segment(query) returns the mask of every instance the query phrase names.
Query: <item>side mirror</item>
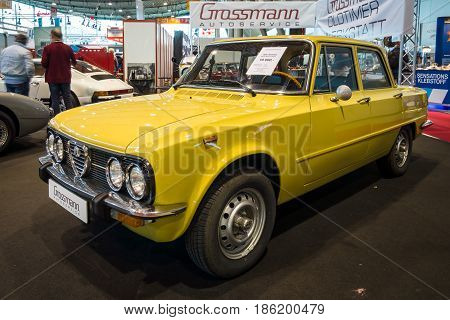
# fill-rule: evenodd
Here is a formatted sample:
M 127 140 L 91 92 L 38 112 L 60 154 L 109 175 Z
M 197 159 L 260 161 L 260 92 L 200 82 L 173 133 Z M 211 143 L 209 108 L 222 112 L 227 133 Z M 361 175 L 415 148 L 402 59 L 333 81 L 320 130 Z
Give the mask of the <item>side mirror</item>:
M 330 99 L 333 102 L 343 101 L 347 101 L 351 99 L 352 97 L 352 91 L 349 87 L 345 85 L 342 85 L 338 87 L 336 91 L 336 96 Z

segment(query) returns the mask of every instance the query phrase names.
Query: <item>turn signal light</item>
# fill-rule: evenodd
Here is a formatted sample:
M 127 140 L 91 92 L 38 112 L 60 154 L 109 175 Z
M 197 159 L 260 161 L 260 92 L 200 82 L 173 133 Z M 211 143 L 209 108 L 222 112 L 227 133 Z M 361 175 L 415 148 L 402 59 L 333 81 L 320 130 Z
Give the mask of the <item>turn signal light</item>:
M 144 220 L 138 218 L 132 217 L 128 215 L 118 212 L 115 218 L 119 221 L 126 225 L 137 228 L 137 227 L 141 227 L 145 225 L 145 224 Z
M 107 96 L 109 95 L 109 92 L 107 91 L 98 91 L 94 93 L 95 98 L 96 97 Z
M 124 89 L 124 90 L 106 91 L 98 91 L 94 92 L 94 97 L 102 97 L 113 96 L 117 96 L 127 94 L 131 94 L 135 91 L 132 89 Z

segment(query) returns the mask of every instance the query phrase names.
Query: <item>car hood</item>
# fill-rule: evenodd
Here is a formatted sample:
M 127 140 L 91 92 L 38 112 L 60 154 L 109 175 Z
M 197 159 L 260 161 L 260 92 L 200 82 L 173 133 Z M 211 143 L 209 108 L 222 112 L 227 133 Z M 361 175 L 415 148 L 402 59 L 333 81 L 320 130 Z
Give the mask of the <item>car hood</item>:
M 142 135 L 151 131 L 173 123 L 204 114 L 234 107 L 238 104 L 242 105 L 253 103 L 249 96 L 241 93 L 225 93 L 221 91 L 210 92 L 202 90 L 202 96 L 193 96 L 191 91 L 180 89 L 175 92 L 172 88 L 170 92 L 154 95 L 111 101 L 73 109 L 59 114 L 49 123 L 55 129 L 69 136 L 86 143 L 113 151 L 124 153 L 128 145 Z M 221 100 L 216 96 L 222 95 Z M 211 96 L 215 95 L 216 99 Z

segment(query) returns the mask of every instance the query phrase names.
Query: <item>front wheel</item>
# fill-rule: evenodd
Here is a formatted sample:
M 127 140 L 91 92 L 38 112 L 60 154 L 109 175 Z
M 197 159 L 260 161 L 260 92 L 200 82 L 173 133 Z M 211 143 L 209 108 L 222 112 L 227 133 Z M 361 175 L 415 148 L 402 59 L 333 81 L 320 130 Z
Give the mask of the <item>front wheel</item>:
M 13 120 L 5 113 L 0 111 L 0 154 L 8 148 L 11 144 L 15 138 L 16 135 L 15 130 L 15 126 Z
M 265 252 L 273 230 L 275 220 L 276 204 L 275 194 L 270 180 L 260 173 L 245 173 L 228 179 L 222 178 L 213 185 L 198 209 L 197 214 L 186 235 L 186 248 L 191 258 L 198 267 L 215 276 L 222 278 L 231 278 L 243 273 L 255 265 Z
M 404 175 L 407 170 L 408 169 L 412 151 L 412 134 L 408 128 L 402 128 L 399 133 L 393 146 L 389 154 L 376 162 L 381 172 L 387 176 L 392 177 L 398 177 Z

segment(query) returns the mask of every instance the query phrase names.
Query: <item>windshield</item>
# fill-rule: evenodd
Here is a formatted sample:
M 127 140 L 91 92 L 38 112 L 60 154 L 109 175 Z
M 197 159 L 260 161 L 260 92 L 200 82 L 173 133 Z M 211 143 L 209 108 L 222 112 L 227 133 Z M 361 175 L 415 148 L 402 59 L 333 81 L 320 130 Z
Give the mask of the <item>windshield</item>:
M 247 42 L 227 43 L 207 46 L 190 72 L 180 79 L 178 86 L 189 85 L 201 87 L 242 88 L 242 84 L 255 91 L 269 92 L 300 93 L 306 93 L 306 85 L 311 59 L 311 47 L 309 43 L 301 41 L 265 41 L 263 42 Z

